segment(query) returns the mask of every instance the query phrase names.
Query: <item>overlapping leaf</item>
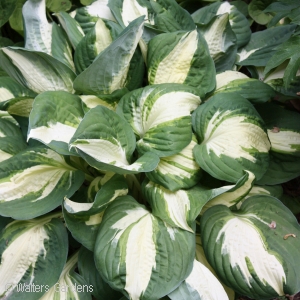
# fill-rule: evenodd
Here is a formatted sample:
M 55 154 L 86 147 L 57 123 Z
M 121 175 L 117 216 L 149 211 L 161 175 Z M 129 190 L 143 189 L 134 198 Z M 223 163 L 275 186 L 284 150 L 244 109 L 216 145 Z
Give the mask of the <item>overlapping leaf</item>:
M 148 57 L 147 61 L 148 71 L 148 78 L 149 84 L 172 83 L 179 83 L 188 85 L 199 89 L 202 96 L 212 91 L 215 87 L 215 70 L 213 61 L 211 57 L 206 43 L 202 36 L 196 30 L 188 32 L 177 32 L 161 34 L 158 35 L 151 40 L 148 45 Z
M 206 211 L 201 220 L 201 238 L 207 259 L 223 282 L 241 294 L 245 294 L 252 298 L 266 299 L 296 293 L 300 290 L 298 270 L 300 266 L 298 258 L 300 243 L 299 239 L 300 227 L 294 215 L 278 200 L 269 196 L 253 196 L 246 200 L 239 211 L 234 213 L 224 206 L 215 206 Z
M 32 110 L 29 117 L 28 140 L 31 138 L 40 141 L 58 153 L 64 155 L 69 155 L 68 144 L 70 140 L 73 136 L 84 115 L 82 104 L 80 97 L 66 92 L 60 91 L 62 92 L 45 92 L 39 95 L 35 98 Z
M 168 293 L 168 297 L 172 300 L 193 300 L 204 299 L 225 300 L 229 299 L 224 289 L 218 280 L 211 272 L 208 268 L 201 263 L 195 259 L 193 264 L 193 268 L 190 274 L 179 287 L 169 294 Z
M 136 142 L 134 134 L 129 124 L 117 114 L 104 106 L 97 106 L 88 112 L 80 124 L 70 142 L 70 147 L 75 149 L 90 165 L 99 169 L 111 171 L 122 174 L 127 173 L 131 173 L 148 172 L 153 170 L 157 166 L 159 159 L 157 155 L 149 152 L 138 158 L 138 160 L 131 164 L 132 156 L 136 146 Z
M 256 179 L 260 179 L 267 169 L 269 162 L 268 152 L 270 148 L 270 144 L 261 118 L 250 102 L 237 94 L 231 93 L 219 93 L 198 108 L 193 114 L 193 128 L 198 138 L 199 145 L 195 146 L 194 151 L 195 158 L 200 167 L 214 177 L 231 182 L 235 182 L 243 176 L 243 171 L 247 170 L 255 174 Z
M 76 47 L 74 58 L 76 70 L 80 73 L 90 66 L 99 53 L 100 53 L 108 47 L 116 37 L 116 36 L 120 34 L 122 30 L 121 26 L 111 21 L 106 20 L 99 18 L 94 27 L 92 27 L 83 39 L 79 42 L 78 47 Z
M 141 205 L 136 202 L 133 198 L 129 196 L 117 198 L 106 210 L 97 237 L 94 255 L 96 266 L 102 277 L 115 289 L 121 291 L 128 297 L 135 300 L 158 299 L 169 293 L 185 279 L 191 271 L 192 267 L 195 249 L 194 234 L 187 231 L 171 227 L 159 219 L 155 217 Z
M 71 256 L 66 263 L 56 284 L 49 289 L 39 300 L 50 300 L 55 299 L 59 300 L 70 299 L 92 300 L 91 293 L 93 290 L 93 285 L 88 285 L 84 278 L 74 271 L 77 266 L 78 258 L 78 252 L 77 252 Z
M 271 99 L 275 94 L 274 90 L 267 84 L 257 79 L 247 77 L 247 76 L 242 73 L 234 71 L 226 71 L 221 73 L 217 74 L 216 79 L 217 83 L 217 87 L 214 94 L 221 92 L 222 93 L 233 93 L 231 92 L 237 93 L 245 98 L 254 104 L 258 103 L 262 103 L 267 101 Z
M 0 163 L 0 193 L 1 197 L 0 202 L 0 213 L 4 216 L 10 216 L 16 219 L 28 219 L 36 217 L 46 213 L 52 210 L 61 204 L 64 197 L 70 197 L 80 186 L 84 180 L 84 176 L 82 172 L 75 169 L 66 163 L 63 157 L 52 150 L 40 147 L 29 148 Z
M 73 65 L 72 55 L 69 43 L 65 36 L 64 32 L 55 22 L 49 23 L 46 16 L 46 0 L 27 0 L 23 6 L 22 10 L 22 14 L 24 22 L 25 38 L 25 48 L 31 50 L 36 51 L 40 51 L 49 54 L 68 66 L 72 69 L 74 69 L 74 63 Z
M 164 157 L 176 154 L 185 148 L 191 141 L 192 136 L 191 123 L 191 112 L 197 108 L 201 101 L 197 89 L 181 84 L 176 84 L 162 84 L 149 86 L 131 92 L 125 95 L 118 104 L 117 113 L 123 116 L 131 126 L 134 132 L 139 138 L 137 145 L 137 149 L 140 153 L 144 153 L 150 151 L 155 153 L 161 157 Z
M 135 70 L 130 69 L 130 62 L 133 56 L 142 33 L 144 20 L 144 17 L 140 17 L 134 21 L 123 31 L 119 37 L 115 40 L 104 50 L 98 55 L 91 65 L 78 76 L 77 77 L 74 82 L 74 86 L 75 90 L 88 94 L 109 94 L 128 85 L 132 76 L 128 71 L 140 73 L 144 71 L 139 67 Z M 140 86 L 141 81 L 140 77 L 135 84 L 137 84 L 136 88 Z M 142 56 L 140 56 L 140 61 L 142 61 Z M 138 76 L 142 76 L 142 74 L 138 74 Z
M 73 82 L 76 76 L 74 72 L 66 65 L 53 57 L 43 52 L 31 51 L 22 48 L 12 47 L 8 47 L 0 49 L 0 67 L 4 69 L 9 75 L 11 77 L 26 88 L 30 89 L 36 93 L 40 93 L 46 91 L 59 91 L 57 90 L 66 91 L 72 93 L 74 92 L 73 87 Z
M 26 221 L 14 221 L 8 224 L 3 230 L 0 237 L 0 255 L 1 259 L 0 270 L 0 275 L 1 279 L 0 286 L 0 296 L 11 299 L 18 299 L 21 294 L 26 295 L 26 299 L 35 299 L 39 298 L 52 286 L 56 283 L 62 271 L 67 258 L 68 248 L 68 239 L 66 230 L 62 222 L 57 219 L 58 214 L 53 214 Z M 32 286 L 40 287 L 34 290 Z
M 210 4 L 199 9 L 192 14 L 192 17 L 195 23 L 200 24 L 207 24 L 211 21 L 213 17 L 222 15 L 226 13 L 229 14 L 229 21 L 232 29 L 237 39 L 237 44 L 238 48 L 248 43 L 250 39 L 251 32 L 247 18 L 235 7 L 235 3 L 229 3 L 228 1 L 220 2 Z
M 95 191 L 96 193 L 95 197 L 87 197 L 89 201 L 83 202 L 87 199 L 81 199 L 81 202 L 75 202 L 69 199 L 65 198 L 63 211 L 66 224 L 75 239 L 77 240 L 89 250 L 93 251 L 98 231 L 103 215 L 105 209 L 110 202 L 114 201 L 117 197 L 126 195 L 128 191 L 128 188 L 124 177 L 116 175 L 106 182 L 107 177 L 101 178 L 99 182 L 98 178 L 95 179 L 98 184 Z M 92 183 L 90 187 L 93 187 Z
M 151 172 L 146 173 L 146 176 L 152 181 L 163 186 L 171 191 L 175 191 L 179 189 L 184 189 L 193 187 L 199 180 L 201 176 L 201 170 L 199 166 L 196 162 L 193 155 L 193 149 L 197 143 L 196 142 L 195 137 L 193 137 L 189 145 L 182 150 L 178 153 L 174 155 L 160 158 L 160 161 L 157 167 Z
M 11 157 L 19 152 L 23 150 L 27 147 L 27 145 L 24 139 L 21 131 L 19 127 L 11 121 L 3 116 L 0 116 L 0 162 L 1 162 Z
M 80 275 L 84 278 L 89 286 L 92 286 L 92 294 L 95 298 L 99 299 L 103 298 L 111 300 L 121 300 L 122 294 L 111 288 L 103 279 L 100 275 L 95 266 L 93 252 L 88 250 L 83 247 L 81 247 L 78 254 L 78 267 Z
M 233 69 L 234 64 L 236 59 L 236 54 L 237 48 L 236 39 L 235 35 L 232 30 L 229 21 L 229 13 L 223 14 L 212 18 L 208 24 L 197 24 L 198 29 L 205 39 L 208 45 L 209 51 L 211 56 L 215 63 L 216 71 L 220 72 Z

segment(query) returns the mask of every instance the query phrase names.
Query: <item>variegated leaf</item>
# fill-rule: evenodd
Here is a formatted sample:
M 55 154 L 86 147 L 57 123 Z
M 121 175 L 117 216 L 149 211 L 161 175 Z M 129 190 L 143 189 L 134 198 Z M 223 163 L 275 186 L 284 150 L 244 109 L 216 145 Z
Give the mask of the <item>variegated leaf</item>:
M 248 171 L 245 171 L 245 175 L 239 180 L 237 182 L 235 185 L 232 185 L 224 186 L 218 189 L 214 189 L 216 193 L 219 189 L 225 190 L 223 189 L 227 190 L 221 194 L 217 195 L 210 200 L 206 204 L 203 208 L 201 212 L 202 215 L 208 208 L 209 208 L 219 204 L 224 205 L 228 207 L 231 207 L 235 205 L 239 205 L 242 200 L 249 194 L 253 186 L 255 178 L 254 174 Z
M 265 130 L 263 121 L 251 103 L 237 94 L 233 93 L 219 93 L 198 108 L 193 114 L 193 128 L 198 138 L 199 145 L 194 147 L 194 154 L 196 161 L 200 166 L 204 170 L 214 177 L 231 182 L 235 182 L 243 176 L 244 169 L 254 173 L 258 181 L 266 171 L 269 163 L 269 157 L 268 152 L 270 148 L 270 144 Z
M 87 202 L 90 198 L 85 199 L 81 199 L 81 202 L 75 202 L 67 198 L 65 198 L 63 207 L 64 217 L 68 228 L 72 234 L 72 236 L 88 249 L 93 251 L 99 227 L 102 220 L 103 214 L 106 207 L 119 196 L 125 196 L 128 192 L 128 188 L 124 177 L 119 175 L 115 175 L 105 182 L 106 176 L 100 180 L 100 186 L 95 196 L 92 200 L 92 202 Z M 101 187 L 101 181 L 103 185 Z
M 16 81 L 13 79 L 9 77 L 0 77 L 0 107 L 2 108 L 3 103 L 14 98 L 24 97 L 33 98 L 37 95 L 35 93 L 21 85 Z
M 131 164 L 133 151 L 135 150 L 136 143 L 134 134 L 129 124 L 122 118 L 114 112 L 103 106 L 97 106 L 88 112 L 80 124 L 70 142 L 70 147 L 75 149 L 90 165 L 99 169 L 110 171 L 122 174 L 127 173 L 131 173 L 148 172 L 153 170 L 157 166 L 159 159 L 157 155 L 153 153 L 146 153 Z
M 146 176 L 152 181 L 163 186 L 171 191 L 175 191 L 181 189 L 191 188 L 198 182 L 201 177 L 202 172 L 199 166 L 196 162 L 193 155 L 193 149 L 197 143 L 195 137 L 193 136 L 191 143 L 178 153 L 171 156 L 165 157 L 160 158 L 160 161 L 157 167 L 151 172 L 146 173 Z
M 233 93 L 231 92 L 237 93 L 248 100 L 253 104 L 266 102 L 275 96 L 275 91 L 267 84 L 257 79 L 252 78 L 248 78 L 247 76 L 242 73 L 234 71 L 227 71 L 217 74 L 216 79 L 217 83 L 217 87 L 214 93 L 215 94 L 220 92 L 225 93 Z
M 130 63 L 142 34 L 144 21 L 144 17 L 140 17 L 131 23 L 111 44 L 96 57 L 92 64 L 79 75 L 77 77 L 74 82 L 74 86 L 75 90 L 88 94 L 110 94 L 119 89 L 126 87 L 131 81 L 132 74 L 129 72 L 135 72 L 140 73 L 141 71 L 139 64 L 137 64 L 138 68 L 134 69 L 130 68 L 131 64 Z M 138 86 L 133 87 L 136 88 L 140 86 L 140 78 L 138 79 Z M 144 62 L 140 53 L 140 55 L 139 61 Z M 142 77 L 142 73 L 137 75 Z
M 14 221 L 8 224 L 3 230 L 0 237 L 0 276 L 1 280 L 0 285 L 0 295 L 6 299 L 19 299 L 20 295 L 25 295 L 27 299 L 38 299 L 52 286 L 56 283 L 62 271 L 67 258 L 68 248 L 68 239 L 67 232 L 62 222 L 56 218 L 61 217 L 61 213 L 48 215 L 35 219 L 24 221 Z
M 210 54 L 215 63 L 216 70 L 218 73 L 227 70 L 232 70 L 236 59 L 237 44 L 235 35 L 232 30 L 230 25 L 229 18 L 229 13 L 223 14 L 212 18 L 208 24 L 197 24 L 198 29 L 203 36 L 207 43 Z
M 79 96 L 68 93 L 68 92 L 61 91 L 53 92 L 45 92 L 39 95 L 35 98 L 32 110 L 29 117 L 29 123 L 27 140 L 31 138 L 40 141 L 58 153 L 64 155 L 70 155 L 68 148 L 69 141 L 73 136 L 84 115 L 82 106 L 82 102 Z
M 218 280 L 211 272 L 208 268 L 201 263 L 195 259 L 193 264 L 193 268 L 190 274 L 181 284 L 178 288 L 171 292 L 168 296 L 171 300 L 207 300 L 213 299 L 214 300 L 227 300 L 229 299 L 224 289 L 221 284 Z
M 149 2 L 144 0 L 109 0 L 108 4 L 114 16 L 120 25 L 122 25 L 124 28 L 129 25 L 129 23 L 138 18 L 142 16 L 145 16 L 145 22 L 153 25 L 154 23 L 153 16 L 153 12 L 151 8 L 151 6 Z
M 284 25 L 270 28 L 252 33 L 249 43 L 242 48 L 238 52 L 238 65 L 257 66 L 266 66 L 266 64 L 271 57 L 276 51 L 276 47 L 284 42 L 288 40 L 295 30 L 296 26 L 297 25 L 292 24 L 288 25 Z
M 188 32 L 179 32 L 160 34 L 153 38 L 148 45 L 148 57 L 147 61 L 148 69 L 148 78 L 149 84 L 174 83 L 179 83 L 188 85 L 199 89 L 201 97 L 215 89 L 215 70 L 214 63 L 211 57 L 206 43 L 200 33 L 199 34 L 196 29 Z
M 195 247 L 194 234 L 178 228 L 173 228 L 154 216 L 147 210 L 130 196 L 117 198 L 106 210 L 99 231 L 96 242 L 94 253 L 96 266 L 102 277 L 115 289 L 121 291 L 128 297 L 133 300 L 158 299 L 169 293 L 183 281 L 191 271 L 193 262 Z
M 77 170 L 66 163 L 63 157 L 52 150 L 40 147 L 29 148 L 0 163 L 0 213 L 4 216 L 10 216 L 16 219 L 28 219 L 36 217 L 46 213 L 52 210 L 61 204 L 64 197 L 70 197 L 80 186 L 84 180 L 84 176 L 82 172 Z
M 238 48 L 248 43 L 251 36 L 251 32 L 248 20 L 247 20 L 246 16 L 235 7 L 235 3 L 239 1 L 237 1 L 230 3 L 228 1 L 220 2 L 218 1 L 205 6 L 199 9 L 192 14 L 192 17 L 195 23 L 206 24 L 210 22 L 213 17 L 222 15 L 226 13 L 229 14 L 229 21 L 232 29 L 237 39 L 237 44 Z
M 95 25 L 89 31 L 86 35 L 79 43 L 76 49 L 74 57 L 75 65 L 77 72 L 80 73 L 90 66 L 96 57 L 112 43 L 113 39 L 122 32 L 122 27 L 119 25 L 111 21 L 99 18 Z
M 93 290 L 93 286 L 88 284 L 82 276 L 75 272 L 75 268 L 77 267 L 78 257 L 78 252 L 77 252 L 71 256 L 66 263 L 56 284 L 49 289 L 39 300 L 60 300 L 71 299 L 90 300 L 92 299 L 91 294 Z
M 41 93 L 45 91 L 66 91 L 72 93 L 74 92 L 73 87 L 73 82 L 76 75 L 68 66 L 51 56 L 43 52 L 31 51 L 22 48 L 12 47 L 8 47 L 0 49 L 0 66 L 13 78 L 19 83 L 29 89 L 30 89 L 36 93 Z
M 210 271 L 213 275 L 221 284 L 225 291 L 229 300 L 234 300 L 236 299 L 234 290 L 223 284 L 225 283 L 221 282 L 216 273 L 209 263 L 208 262 L 204 253 L 204 249 L 203 248 L 200 234 L 198 232 L 198 228 L 197 226 L 196 241 L 196 253 L 195 257 L 197 261 L 198 261 Z M 210 290 L 210 291 L 211 292 L 213 289 Z
M 63 11 L 61 11 L 55 14 L 57 17 L 61 25 L 67 34 L 70 41 L 74 49 L 76 49 L 81 40 L 84 36 L 84 33 L 82 29 L 75 19 L 74 19 L 67 13 Z
M 24 139 L 21 131 L 19 127 L 10 120 L 1 116 L 0 119 L 0 162 L 4 161 L 28 147 Z
M 278 199 L 268 196 L 253 196 L 244 201 L 239 211 L 235 212 L 230 211 L 226 206 L 218 205 L 211 208 L 205 212 L 201 219 L 201 238 L 207 259 L 223 282 L 240 294 L 257 299 L 270 299 L 288 294 L 292 295 L 298 292 L 300 288 L 299 270 L 300 226 L 292 213 Z
M 268 136 L 271 143 L 271 150 L 274 152 L 293 155 L 299 157 L 300 157 L 300 131 L 299 114 L 296 112 L 288 110 L 283 107 L 276 105 L 272 103 L 267 103 L 262 105 L 258 105 L 256 108 L 266 124 Z
M 106 20 L 116 21 L 110 10 L 108 6 L 108 0 L 97 0 L 90 3 L 92 4 L 77 9 L 75 15 L 75 20 L 79 23 L 83 30 L 85 34 L 87 34 L 89 30 L 93 27 L 99 18 L 108 19 Z
M 192 225 L 202 208 L 209 199 L 207 198 L 205 193 L 202 193 L 202 189 L 197 187 L 197 186 L 188 190 L 179 190 L 175 192 L 172 192 L 159 185 L 155 184 L 151 182 L 145 182 L 143 189 L 145 196 L 151 206 L 153 215 L 160 218 L 167 223 L 174 227 L 178 227 L 188 231 L 193 232 Z
M 74 65 L 73 63 L 71 49 L 69 44 L 62 29 L 54 22 L 50 23 L 48 22 L 46 14 L 46 0 L 27 0 L 23 6 L 22 11 L 23 19 L 24 23 L 25 37 L 25 48 L 29 50 L 40 51 L 48 54 L 54 57 L 74 70 Z
M 190 123 L 191 119 L 190 115 L 192 111 L 196 109 L 201 102 L 197 89 L 181 84 L 176 84 L 162 84 L 149 86 L 131 92 L 125 95 L 118 104 L 117 113 L 124 117 L 131 126 L 134 132 L 139 138 L 137 145 L 137 149 L 140 153 L 144 153 L 150 151 L 155 153 L 161 157 L 164 157 L 176 154 L 185 148 L 191 142 L 192 134 Z

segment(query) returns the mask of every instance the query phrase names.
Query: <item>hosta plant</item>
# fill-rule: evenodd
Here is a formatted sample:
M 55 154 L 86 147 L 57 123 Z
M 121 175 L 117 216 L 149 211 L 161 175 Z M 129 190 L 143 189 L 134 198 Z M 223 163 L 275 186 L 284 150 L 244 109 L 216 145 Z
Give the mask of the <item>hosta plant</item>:
M 293 212 L 300 212 L 299 206 L 281 185 L 300 176 L 300 138 L 299 115 L 300 82 L 300 33 L 299 6 L 292 0 L 247 1 L 103 0 L 60 1 L 54 0 L 4 1 L 0 5 L 0 299 L 50 299 L 213 300 L 238 299 L 241 295 L 260 300 L 294 295 L 300 291 L 300 227 Z

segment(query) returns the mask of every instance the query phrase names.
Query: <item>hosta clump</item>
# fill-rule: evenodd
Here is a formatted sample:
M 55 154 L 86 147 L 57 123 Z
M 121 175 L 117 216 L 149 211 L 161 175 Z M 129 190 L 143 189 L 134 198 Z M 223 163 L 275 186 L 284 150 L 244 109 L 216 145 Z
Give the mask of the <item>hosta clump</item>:
M 79 1 L 29 0 L 25 3 L 5 0 L 0 13 L 0 86 L 0 253 L 0 298 L 18 299 L 17 284 L 31 283 L 48 286 L 47 290 L 22 294 L 23 299 L 111 299 L 234 300 L 236 293 L 257 299 L 269 299 L 299 292 L 299 226 L 292 214 L 278 198 L 298 213 L 297 203 L 285 195 L 280 184 L 299 176 L 299 115 L 292 106 L 299 100 L 299 19 L 296 14 L 300 10 L 290 1 L 267 1 L 272 5 L 253 0 L 249 6 L 243 1 L 220 2 L 160 0 L 83 0 Z M 62 294 L 56 289 L 66 285 L 71 288 Z M 18 37 L 7 35 L 14 30 L 20 33 Z M 16 3 L 16 10 L 8 2 Z M 85 286 L 84 291 L 74 287 Z M 24 36 L 24 41 L 14 44 Z

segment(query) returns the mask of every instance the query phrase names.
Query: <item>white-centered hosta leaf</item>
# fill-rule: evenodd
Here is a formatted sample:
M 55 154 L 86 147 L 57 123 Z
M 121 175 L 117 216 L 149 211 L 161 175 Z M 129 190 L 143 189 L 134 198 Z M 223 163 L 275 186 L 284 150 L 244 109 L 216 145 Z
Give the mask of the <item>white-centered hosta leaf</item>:
M 39 300 L 54 300 L 52 299 L 60 300 L 73 299 L 88 300 L 92 299 L 91 294 L 93 290 L 93 286 L 88 284 L 82 276 L 75 272 L 75 268 L 77 268 L 78 256 L 78 252 L 77 252 L 71 256 L 66 263 L 56 284 L 49 289 Z
M 46 0 L 27 0 L 23 6 L 22 12 L 24 23 L 24 27 L 26 34 L 25 44 L 25 48 L 32 50 L 45 52 L 51 55 L 52 39 L 52 30 L 53 24 L 49 23 L 46 16 Z
M 21 131 L 20 128 L 9 119 L 4 117 L 5 116 L 0 116 L 0 162 L 1 162 L 9 158 L 23 150 L 27 147 L 27 145 L 25 141 Z
M 36 93 L 41 93 L 45 91 L 66 91 L 72 93 L 74 92 L 73 87 L 73 82 L 76 76 L 74 72 L 66 65 L 55 58 L 43 52 L 31 51 L 22 48 L 12 47 L 8 47 L 0 49 L 0 67 L 4 69 L 7 73 L 19 83 L 29 89 L 30 89 Z
M 129 124 L 117 114 L 104 106 L 97 106 L 88 112 L 78 127 L 74 135 L 70 141 L 70 148 L 75 148 L 78 153 L 92 166 L 102 170 L 112 171 L 118 173 L 131 173 L 148 172 L 153 170 L 157 166 L 159 159 L 157 155 L 149 152 L 140 157 L 133 163 L 131 163 L 132 157 L 136 144 L 135 136 Z
M 0 279 L 0 293 L 1 297 L 9 299 L 19 299 L 20 295 L 26 295 L 26 299 L 39 299 L 50 287 L 56 283 L 62 271 L 67 258 L 68 248 L 68 239 L 67 232 L 63 224 L 58 218 L 62 213 L 57 214 L 47 215 L 40 218 L 24 221 L 13 221 L 6 226 L 1 233 L 0 238 Z M 38 286 L 43 288 L 33 290 L 30 286 Z
M 190 144 L 178 153 L 171 156 L 164 157 L 160 158 L 160 161 L 157 167 L 151 172 L 146 173 L 146 176 L 152 181 L 163 186 L 171 191 L 175 191 L 179 189 L 183 189 L 190 188 L 196 184 L 199 180 L 201 176 L 201 170 L 199 166 L 196 162 L 193 155 L 193 149 L 197 143 L 194 135 L 190 143 Z
M 193 265 L 192 271 L 188 277 L 182 282 L 180 286 L 170 293 L 168 296 L 171 300 L 207 300 L 213 299 L 214 300 L 227 300 L 229 299 L 223 287 L 216 277 L 212 273 L 208 268 L 201 263 L 195 259 Z
M 217 74 L 216 77 L 216 91 L 225 87 L 231 82 L 240 79 L 246 79 L 250 78 L 246 75 L 242 73 L 237 71 L 228 70 Z
M 270 144 L 265 130 L 263 121 L 251 103 L 244 98 L 234 93 L 219 93 L 214 96 L 208 101 L 199 107 L 192 115 L 193 128 L 196 133 L 198 139 L 199 145 L 194 147 L 194 156 L 199 166 L 211 175 L 219 179 L 231 182 L 235 182 L 242 177 L 244 169 L 254 173 L 257 180 L 261 178 L 268 168 Z
M 216 193 L 220 190 L 226 190 L 226 191 L 214 197 L 209 201 L 206 204 L 203 208 L 201 212 L 202 215 L 208 208 L 209 208 L 219 204 L 224 205 L 228 207 L 231 207 L 240 203 L 250 192 L 253 186 L 255 178 L 254 174 L 248 171 L 245 171 L 245 175 L 235 184 L 237 185 L 230 185 L 215 189 L 214 193 Z
M 3 77 L 5 76 L 1 77 L 0 78 L 0 107 L 8 100 L 9 100 L 20 97 L 35 97 L 36 95 L 35 93 L 21 85 L 13 79 L 9 77 Z
M 98 55 L 100 53 L 108 47 L 116 37 L 115 35 L 122 33 L 122 27 L 114 22 L 99 18 L 95 24 L 89 31 L 83 39 L 81 40 L 76 48 L 74 58 L 76 70 L 80 73 L 90 66 L 94 60 Z
M 179 190 L 175 192 L 172 192 L 165 188 L 150 181 L 144 184 L 143 188 L 143 192 L 147 200 L 151 206 L 153 215 L 160 218 L 167 223 L 172 226 L 181 228 L 188 231 L 193 232 L 192 225 L 202 208 L 209 199 L 203 195 L 201 195 L 202 189 L 197 187 L 197 186 L 188 190 Z
M 89 5 L 76 9 L 75 20 L 79 23 L 83 30 L 85 34 L 92 28 L 99 18 L 108 19 L 106 20 L 116 21 L 114 17 L 111 12 L 110 8 L 108 6 L 109 1 L 107 0 L 98 0 L 94 1 Z
M 121 291 L 133 300 L 158 299 L 169 293 L 185 279 L 191 271 L 193 262 L 195 247 L 194 238 L 194 234 L 187 231 L 172 227 L 162 221 L 154 216 L 143 206 L 138 203 L 130 196 L 125 196 L 117 199 L 106 209 L 98 234 L 94 251 L 94 255 L 96 266 L 102 277 L 115 289 Z
M 150 5 L 148 1 L 142 0 L 110 0 L 108 4 L 112 12 L 119 24 L 125 27 L 129 25 L 129 23 L 138 18 L 142 16 L 145 16 L 145 22 L 153 25 L 154 24 L 153 17 L 153 13 Z
M 191 119 L 190 115 L 192 111 L 196 109 L 201 102 L 197 89 L 181 84 L 170 83 L 172 84 L 162 84 L 149 86 L 131 92 L 122 97 L 117 108 L 117 113 L 124 117 L 131 126 L 134 132 L 139 138 L 137 145 L 137 150 L 141 153 L 149 151 L 153 152 L 162 157 L 173 155 L 184 149 L 191 141 L 192 136 L 191 125 Z
M 0 213 L 4 216 L 10 216 L 16 219 L 28 219 L 36 217 L 46 213 L 52 210 L 61 204 L 64 197 L 70 197 L 80 186 L 84 180 L 83 172 L 77 170 L 66 163 L 63 157 L 52 150 L 40 147 L 29 148 L 0 163 Z
M 297 293 L 300 288 L 299 274 L 297 271 L 300 267 L 298 258 L 300 243 L 299 237 L 300 231 L 300 226 L 291 211 L 275 198 L 268 196 L 253 196 L 244 201 L 239 211 L 235 212 L 230 211 L 226 206 L 219 205 L 212 207 L 203 214 L 200 225 L 202 244 L 208 261 L 222 281 L 237 292 L 256 299 L 269 299 L 287 294 L 291 295 Z
M 299 113 L 285 109 L 281 106 L 270 103 L 266 103 L 257 106 L 257 110 L 263 119 L 266 125 L 267 129 L 268 136 L 271 143 L 271 151 L 279 153 L 288 154 L 300 157 L 300 134 Z
M 46 14 L 46 0 L 27 0 L 23 6 L 22 10 L 22 14 L 24 23 L 25 37 L 25 48 L 29 50 L 40 51 L 48 54 L 54 57 L 64 63 L 71 68 L 74 69 L 71 50 L 69 43 L 65 36 L 64 31 L 53 22 L 51 23 L 48 22 Z
M 238 60 L 237 64 L 240 65 L 266 66 L 268 61 L 276 51 L 276 47 L 288 40 L 295 31 L 296 25 L 291 24 L 289 25 L 284 25 L 270 28 L 252 33 L 249 43 L 242 48 L 238 52 Z
M 117 102 L 109 101 L 108 98 L 105 97 L 108 95 L 104 95 L 99 97 L 92 95 L 81 95 L 80 97 L 83 103 L 84 103 L 83 106 L 84 111 L 86 112 L 92 108 L 97 107 L 95 106 L 101 105 L 106 107 L 114 111 L 116 110 Z
M 225 14 L 229 14 L 229 21 L 232 29 L 237 39 L 237 44 L 238 48 L 248 43 L 251 36 L 251 32 L 250 28 L 249 23 L 245 15 L 236 8 L 234 3 L 231 4 L 227 1 L 221 2 L 217 1 L 219 2 L 212 3 L 201 8 L 195 11 L 192 15 L 194 22 L 199 24 L 208 24 L 214 16 L 219 16 Z
M 209 188 L 202 185 L 198 185 L 186 190 L 181 189 L 173 192 L 160 185 L 150 181 L 145 181 L 143 184 L 143 192 L 152 209 L 153 215 L 160 218 L 172 226 L 181 228 L 185 230 L 193 232 L 192 225 L 199 214 L 201 214 L 210 207 L 218 204 L 222 204 L 230 207 L 236 204 L 248 194 L 253 184 L 254 178 L 253 174 L 249 172 L 245 172 L 235 185 L 227 186 L 222 186 L 218 188 Z
M 220 92 L 225 93 L 233 93 L 231 92 L 237 93 L 248 100 L 254 104 L 259 103 L 266 102 L 271 99 L 275 95 L 275 91 L 267 84 L 257 79 L 252 78 L 248 78 L 247 76 L 242 73 L 234 71 L 227 71 L 217 74 L 216 79 L 217 83 L 217 87 L 214 93 L 215 94 Z
M 29 117 L 29 123 L 27 139 L 35 139 L 43 143 L 60 154 L 65 155 L 70 155 L 68 148 L 68 143 L 75 133 L 78 126 L 84 116 L 84 112 L 82 106 L 82 102 L 79 96 L 71 94 L 67 92 L 59 91 L 55 92 L 45 92 L 39 95 L 35 98 L 32 110 Z
M 88 94 L 110 94 L 119 89 L 125 88 L 128 82 L 128 77 L 132 76 L 130 73 L 130 63 L 142 34 L 144 21 L 144 17 L 140 17 L 134 21 L 127 27 L 124 30 L 111 44 L 98 55 L 90 66 L 86 69 L 75 79 L 74 84 L 75 90 Z M 142 57 L 140 57 L 140 58 L 142 62 Z M 137 70 L 131 70 L 132 72 Z
M 218 73 L 227 70 L 232 70 L 236 59 L 236 54 L 237 48 L 236 37 L 231 28 L 229 20 L 229 13 L 223 14 L 212 18 L 208 24 L 197 24 L 198 29 L 203 36 L 207 43 L 210 54 L 215 63 L 216 70 Z
M 196 240 L 196 253 L 195 257 L 197 261 L 198 261 L 204 266 L 213 274 L 215 278 L 217 278 L 219 282 L 223 287 L 229 299 L 230 300 L 234 300 L 236 299 L 234 290 L 223 284 L 219 279 L 216 273 L 209 263 L 208 262 L 205 256 L 204 250 L 202 245 L 201 238 L 200 234 L 198 233 L 198 229 L 197 227 Z
M 206 43 L 200 33 L 198 33 L 196 29 L 188 32 L 176 32 L 160 34 L 153 38 L 148 45 L 148 57 L 147 61 L 148 71 L 148 78 L 149 84 L 176 83 L 186 84 L 199 89 L 202 96 L 212 91 L 215 87 L 215 70 L 214 63 L 211 57 Z
M 103 279 L 100 275 L 96 268 L 94 260 L 93 252 L 88 250 L 82 246 L 79 251 L 78 258 L 78 266 L 79 274 L 86 280 L 87 284 L 93 287 L 92 295 L 97 299 L 101 299 L 102 298 L 112 300 L 119 300 L 123 297 L 121 293 L 111 288 Z

